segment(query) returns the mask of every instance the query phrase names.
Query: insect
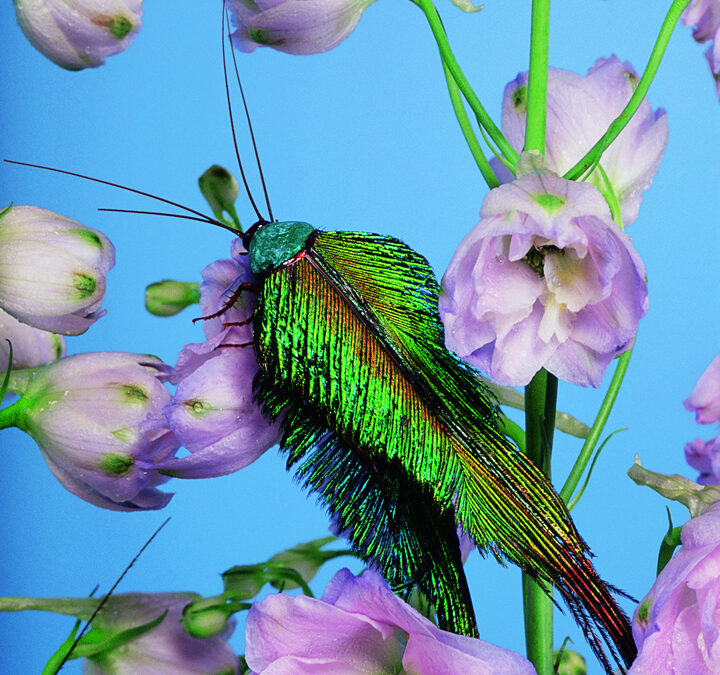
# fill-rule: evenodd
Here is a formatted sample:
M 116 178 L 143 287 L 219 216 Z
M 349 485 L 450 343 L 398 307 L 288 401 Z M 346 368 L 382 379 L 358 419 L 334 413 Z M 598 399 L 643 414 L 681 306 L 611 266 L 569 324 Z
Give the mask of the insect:
M 394 237 L 358 232 L 323 232 L 304 222 L 274 222 L 271 215 L 243 235 L 252 268 L 258 278 L 259 303 L 253 318 L 253 343 L 261 370 L 255 384 L 256 398 L 270 418 L 282 416 L 282 449 L 300 481 L 325 503 L 338 529 L 364 558 L 377 567 L 396 590 L 419 587 L 434 604 L 441 627 L 470 636 L 478 633 L 458 545 L 457 525 L 474 538 L 480 550 L 514 563 L 534 577 L 556 586 L 607 672 L 613 672 L 603 645 L 628 666 L 636 654 L 629 621 L 614 599 L 615 590 L 600 579 L 565 506 L 545 477 L 501 433 L 493 399 L 471 369 L 445 349 L 442 325 L 437 310 L 439 288 L 427 260 Z

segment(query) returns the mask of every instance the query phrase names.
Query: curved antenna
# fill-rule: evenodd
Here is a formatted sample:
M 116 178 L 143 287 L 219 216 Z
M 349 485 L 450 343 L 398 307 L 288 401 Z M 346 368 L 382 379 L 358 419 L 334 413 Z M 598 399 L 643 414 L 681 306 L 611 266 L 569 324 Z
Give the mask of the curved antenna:
M 230 231 L 237 235 L 239 234 L 236 230 L 219 221 L 191 208 L 178 203 L 138 189 L 86 175 L 70 171 L 47 166 L 17 161 L 8 159 L 2 160 L 7 163 L 50 171 L 88 180 L 134 193 L 174 206 L 197 216 L 195 219 Z M 187 217 L 179 215 L 175 217 Z M 120 208 L 116 211 L 122 211 Z M 137 213 L 143 213 L 138 210 Z
M 225 33 L 226 13 L 225 0 L 223 0 L 222 29 L 222 56 L 224 80 L 225 82 L 226 96 L 234 147 L 239 169 L 246 192 L 253 208 L 257 216 L 260 221 L 266 221 L 261 214 L 251 193 L 245 174 L 239 152 L 233 118 L 232 107 L 229 90 L 227 71 L 225 48 Z
M 250 116 L 238 70 L 235 51 L 232 47 L 231 37 L 228 25 L 228 41 L 230 45 L 235 75 L 241 96 L 255 156 L 267 207 L 270 221 L 274 221 L 266 184 L 261 164 L 254 134 Z
M 96 210 L 104 212 L 127 213 L 145 215 L 163 216 L 200 222 L 208 224 L 207 218 L 165 212 L 131 209 L 113 208 L 109 208 L 103 207 Z M 231 232 L 237 236 L 241 235 L 239 231 L 231 227 L 220 222 L 214 222 L 209 224 L 216 225 Z

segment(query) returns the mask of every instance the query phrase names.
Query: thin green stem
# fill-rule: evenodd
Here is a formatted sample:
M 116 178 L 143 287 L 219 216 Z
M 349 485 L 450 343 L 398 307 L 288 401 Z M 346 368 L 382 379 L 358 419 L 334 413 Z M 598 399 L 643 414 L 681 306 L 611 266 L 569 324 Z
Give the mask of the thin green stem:
M 432 0 L 413 0 L 425 14 L 441 55 L 443 62 L 449 70 L 466 100 L 477 117 L 482 127 L 484 127 L 501 152 L 512 165 L 517 164 L 518 154 L 496 125 L 481 103 L 461 69 L 452 51 L 442 23 Z
M 674 0 L 666 16 L 644 72 L 629 102 L 620 114 L 610 125 L 607 131 L 583 157 L 566 173 L 564 177 L 571 180 L 576 180 L 599 161 L 602 155 L 621 132 L 635 113 L 643 100 L 657 71 L 672 33 L 682 13 L 691 0 Z
M 491 189 L 498 186 L 499 182 L 481 148 L 465 110 L 458 86 L 447 65 L 443 60 L 443 67 L 450 98 L 452 106 L 464 137 L 480 171 L 487 185 Z
M 619 357 L 617 365 L 603 402 L 593 423 L 589 434 L 585 441 L 576 461 L 562 489 L 559 494 L 565 503 L 569 502 L 579 482 L 592 455 L 594 449 L 599 440 L 606 423 L 617 397 L 630 361 L 632 349 L 624 353 Z
M 545 143 L 549 46 L 549 20 L 550 0 L 533 0 L 532 6 L 531 25 L 530 58 L 528 80 L 528 89 L 526 127 L 524 150 L 536 150 L 544 155 L 545 150 Z
M 525 389 L 526 415 L 526 453 L 530 460 L 549 478 L 557 391 L 557 378 L 549 374 L 543 369 L 537 373 Z M 527 657 L 533 663 L 538 675 L 553 675 L 553 647 L 552 643 L 553 623 L 553 606 L 551 596 L 552 589 L 545 584 L 540 585 L 523 572 L 522 584 Z

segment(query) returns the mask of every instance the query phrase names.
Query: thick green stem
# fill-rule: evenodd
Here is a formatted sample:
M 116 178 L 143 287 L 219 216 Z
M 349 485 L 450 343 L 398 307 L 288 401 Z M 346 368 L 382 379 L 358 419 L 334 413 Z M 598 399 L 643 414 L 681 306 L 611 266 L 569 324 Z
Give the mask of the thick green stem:
M 550 0 L 534 0 L 532 5 L 531 26 L 530 59 L 528 79 L 528 91 L 526 125 L 524 150 L 536 150 L 544 155 L 545 150 L 545 143 L 549 46 L 549 16 Z
M 449 69 L 443 60 L 443 67 L 452 106 L 466 142 L 487 185 L 491 189 L 498 186 L 499 182 L 481 148 L 465 110 L 458 86 Z
M 685 8 L 689 4 L 689 0 L 674 0 L 666 16 L 644 72 L 631 99 L 621 113 L 611 124 L 606 132 L 592 148 L 566 173 L 564 177 L 571 180 L 576 180 L 599 161 L 604 152 L 621 132 L 635 113 L 643 100 L 658 69 L 668 43 L 676 24 Z
M 518 154 L 507 140 L 484 108 L 461 69 L 452 51 L 442 23 L 432 0 L 413 0 L 425 14 L 443 60 L 466 100 L 477 117 L 479 122 L 496 144 L 503 155 L 514 166 L 518 159 Z
M 557 393 L 557 378 L 541 369 L 534 377 L 525 389 L 526 411 L 526 452 L 531 461 L 550 479 L 551 456 Z M 540 585 L 524 573 L 522 583 L 527 657 L 533 663 L 538 675 L 553 675 L 553 606 L 550 593 L 552 589 L 545 585 Z
M 567 505 L 571 498 L 582 476 L 602 433 L 617 397 L 625 375 L 632 353 L 632 349 L 624 353 L 619 357 L 617 365 L 603 402 L 593 423 L 589 434 L 585 441 L 576 461 L 559 495 Z

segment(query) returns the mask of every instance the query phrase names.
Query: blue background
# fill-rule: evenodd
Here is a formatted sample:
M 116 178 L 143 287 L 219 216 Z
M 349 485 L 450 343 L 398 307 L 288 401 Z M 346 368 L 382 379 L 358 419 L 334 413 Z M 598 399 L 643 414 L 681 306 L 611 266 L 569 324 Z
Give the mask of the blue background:
M 425 254 L 440 277 L 461 237 L 474 225 L 486 189 L 463 142 L 451 111 L 435 46 L 421 13 L 411 4 L 384 1 L 369 7 L 351 38 L 327 54 L 301 59 L 263 49 L 239 58 L 276 218 L 306 220 L 323 229 L 355 229 L 393 234 Z M 708 439 L 716 430 L 698 427 L 680 404 L 718 350 L 718 250 L 720 246 L 717 153 L 720 142 L 718 102 L 706 61 L 687 28 L 678 27 L 649 96 L 652 104 L 669 110 L 670 139 L 662 166 L 630 232 L 647 268 L 652 302 L 608 430 L 629 428 L 609 442 L 574 519 L 596 555 L 597 568 L 605 578 L 640 599 L 653 583 L 658 544 L 667 526 L 664 501 L 649 489 L 636 487 L 625 475 L 636 452 L 652 470 L 696 476 L 684 462 L 682 445 L 698 434 Z M 133 186 L 208 211 L 195 180 L 213 162 L 235 169 L 223 84 L 219 3 L 148 3 L 143 30 L 127 52 L 109 59 L 103 68 L 76 73 L 65 72 L 34 51 L 15 24 L 11 3 L 1 5 L 1 157 L 56 166 Z M 259 562 L 282 549 L 327 533 L 326 514 L 292 482 L 275 450 L 235 475 L 204 481 L 172 481 L 165 487 L 177 493 L 165 511 L 129 514 L 100 510 L 67 493 L 51 474 L 30 438 L 8 429 L 0 434 L 2 463 L 0 595 L 85 596 L 96 583 L 105 592 L 154 529 L 170 514 L 171 522 L 133 568 L 117 591 L 196 591 L 210 595 L 220 591 L 219 573 L 233 564 Z M 117 190 L 60 175 L 4 164 L 0 166 L 0 203 L 35 204 L 103 230 L 117 246 L 117 266 L 109 275 L 106 316 L 84 336 L 68 339 L 69 352 L 121 350 L 156 354 L 172 365 L 183 343 L 203 340 L 192 309 L 168 320 L 151 316 L 143 310 L 144 285 L 162 278 L 199 280 L 199 271 L 212 260 L 229 256 L 228 233 L 186 221 L 97 212 L 98 207 L 155 209 L 158 204 Z M 663 6 L 638 0 L 583 3 L 559 0 L 553 3 L 550 64 L 584 73 L 596 58 L 614 53 L 642 70 L 663 17 Z M 468 16 L 446 2 L 439 6 L 458 59 L 486 107 L 498 122 L 503 86 L 528 64 L 529 3 L 490 1 L 482 12 Z M 504 569 L 473 553 L 467 567 L 483 639 L 523 652 L 519 570 Z M 36 673 L 70 630 L 71 619 L 39 613 L 0 615 L 0 672 Z M 604 393 L 561 384 L 558 406 L 590 424 Z M 553 467 L 562 484 L 580 442 L 559 434 Z M 569 634 L 579 652 L 590 653 L 573 622 L 562 615 L 556 621 L 556 644 Z M 247 226 L 254 218 L 242 196 L 237 207 Z M 321 574 L 314 586 L 318 595 L 337 564 Z M 248 156 L 243 120 L 238 119 L 243 154 Z M 672 505 L 675 523 L 683 523 L 687 512 Z M 241 629 L 232 642 L 242 652 Z M 63 672 L 80 672 L 77 660 Z

